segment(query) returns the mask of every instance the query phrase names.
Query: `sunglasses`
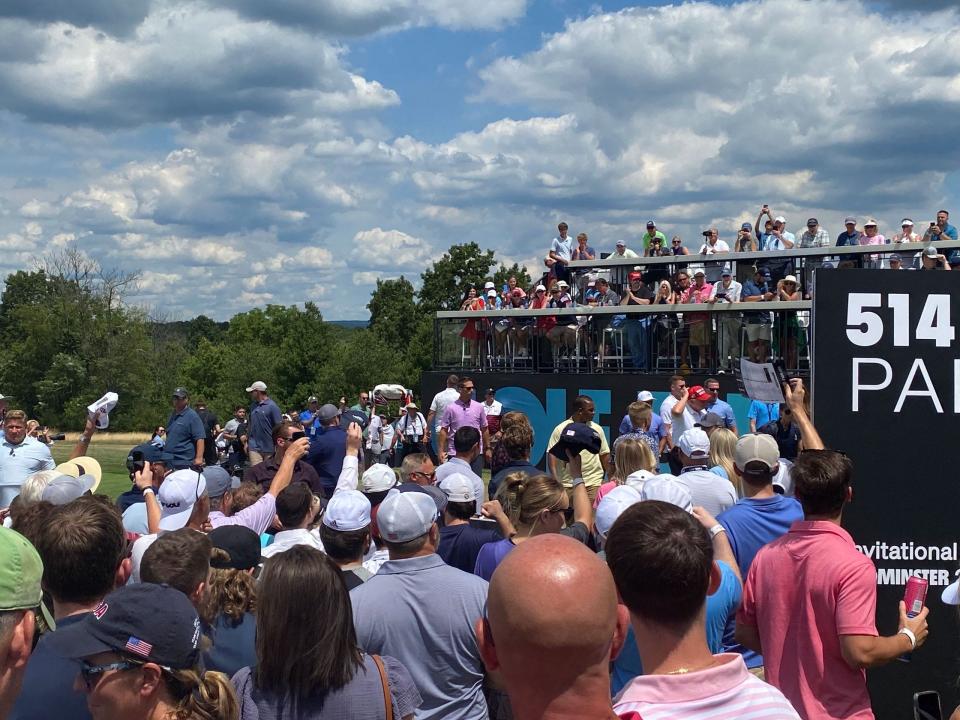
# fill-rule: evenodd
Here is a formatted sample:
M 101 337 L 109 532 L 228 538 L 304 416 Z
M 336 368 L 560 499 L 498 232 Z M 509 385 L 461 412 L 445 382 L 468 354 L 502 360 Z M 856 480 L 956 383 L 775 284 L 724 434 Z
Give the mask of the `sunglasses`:
M 432 482 L 435 478 L 436 472 L 434 471 L 430 473 L 425 473 L 421 471 L 417 471 L 410 474 L 414 474 L 419 475 L 429 479 Z
M 80 675 L 88 692 L 92 691 L 96 686 L 102 674 L 110 670 L 125 671 L 142 667 L 144 663 L 132 661 L 122 661 L 101 665 L 93 665 L 84 660 L 81 661 Z

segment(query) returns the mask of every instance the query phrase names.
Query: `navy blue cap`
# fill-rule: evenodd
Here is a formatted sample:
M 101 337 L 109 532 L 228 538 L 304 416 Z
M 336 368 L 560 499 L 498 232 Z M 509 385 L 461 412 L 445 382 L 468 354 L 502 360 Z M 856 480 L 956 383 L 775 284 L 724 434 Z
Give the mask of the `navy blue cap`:
M 48 637 L 48 648 L 60 656 L 72 659 L 80 659 L 105 652 L 116 652 L 127 657 L 146 662 L 152 662 L 171 669 L 189 669 L 195 667 L 199 657 L 200 621 L 196 611 L 186 595 L 170 586 L 145 583 L 124 586 L 108 595 L 95 610 L 79 622 L 59 629 Z
M 231 489 L 232 479 L 229 473 L 222 467 L 218 465 L 211 465 L 203 468 L 202 473 L 206 483 L 207 493 L 210 498 L 218 498 L 223 496 L 227 490 Z
M 161 462 L 170 465 L 174 459 L 174 455 L 148 442 L 132 448 L 128 456 L 128 465 L 132 460 L 132 453 L 137 452 L 142 453 L 144 461 L 152 463 L 157 462 Z
M 356 422 L 362 430 L 366 429 L 369 423 L 369 419 L 366 414 L 357 410 L 349 409 L 342 412 L 340 425 L 343 429 L 347 429 L 351 423 Z
M 600 435 L 591 427 L 582 423 L 570 423 L 562 429 L 559 440 L 548 450 L 551 454 L 566 463 L 569 459 L 566 452 L 567 448 L 576 454 L 584 450 L 594 454 L 599 454 L 602 442 Z
M 217 569 L 230 569 L 247 570 L 257 567 L 261 560 L 261 545 L 260 538 L 252 529 L 239 525 L 225 525 L 214 529 L 208 535 L 214 547 L 224 551 L 229 555 L 229 560 L 223 560 L 211 559 L 211 567 Z

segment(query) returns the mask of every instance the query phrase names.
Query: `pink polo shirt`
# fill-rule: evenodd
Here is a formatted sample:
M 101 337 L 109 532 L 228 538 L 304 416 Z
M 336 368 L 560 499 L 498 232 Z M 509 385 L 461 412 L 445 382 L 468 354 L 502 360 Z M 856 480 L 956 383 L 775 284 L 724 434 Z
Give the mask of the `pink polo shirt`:
M 459 428 L 467 426 L 476 428 L 481 434 L 480 449 L 484 450 L 483 445 L 482 430 L 488 427 L 486 414 L 482 403 L 471 399 L 468 404 L 463 403 L 459 398 L 446 406 L 439 426 L 447 430 L 448 448 L 448 456 L 456 456 L 454 445 L 454 435 Z
M 748 717 L 752 720 L 795 720 L 799 717 L 781 692 L 751 674 L 739 654 L 728 653 L 715 656 L 719 664 L 706 669 L 686 674 L 666 675 L 647 675 L 635 677 L 614 700 L 614 711 L 622 716 L 629 712 L 638 712 L 644 720 L 676 720 L 680 718 L 695 718 L 699 720 L 732 720 Z
M 781 690 L 805 720 L 844 718 L 870 720 L 874 717 L 866 684 L 865 671 L 852 669 L 841 656 L 840 635 L 878 636 L 875 623 L 877 573 L 871 561 L 857 550 L 850 535 L 838 525 L 825 521 L 796 521 L 784 536 L 761 548 L 751 564 L 744 587 L 741 607 L 737 615 L 737 623 L 759 628 L 767 681 Z

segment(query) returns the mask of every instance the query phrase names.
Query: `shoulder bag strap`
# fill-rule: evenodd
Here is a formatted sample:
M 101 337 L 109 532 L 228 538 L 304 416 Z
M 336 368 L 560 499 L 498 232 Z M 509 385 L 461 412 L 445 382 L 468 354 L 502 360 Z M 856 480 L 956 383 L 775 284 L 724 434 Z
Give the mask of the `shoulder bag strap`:
M 393 720 L 393 713 L 392 700 L 390 694 L 389 685 L 385 669 L 382 659 L 379 655 L 371 655 L 377 667 L 380 676 L 384 698 L 386 715 L 386 720 Z

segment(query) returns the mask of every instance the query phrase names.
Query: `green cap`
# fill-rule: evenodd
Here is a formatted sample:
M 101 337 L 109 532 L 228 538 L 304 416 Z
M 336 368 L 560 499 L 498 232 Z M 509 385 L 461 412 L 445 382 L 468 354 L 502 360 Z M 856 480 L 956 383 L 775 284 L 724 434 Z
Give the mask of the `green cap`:
M 31 543 L 18 532 L 4 527 L 0 527 L 0 611 L 34 609 L 40 606 L 42 597 L 41 582 L 43 571 L 41 558 Z

